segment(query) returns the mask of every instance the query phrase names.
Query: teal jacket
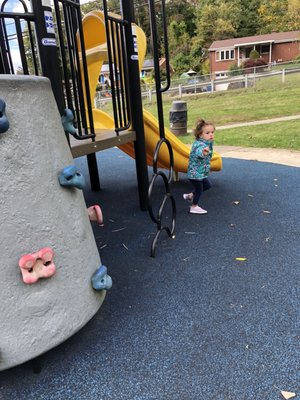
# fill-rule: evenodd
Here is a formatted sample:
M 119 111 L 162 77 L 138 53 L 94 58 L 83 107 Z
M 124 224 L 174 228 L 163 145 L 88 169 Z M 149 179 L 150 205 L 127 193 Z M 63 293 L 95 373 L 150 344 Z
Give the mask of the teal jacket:
M 189 159 L 187 174 L 188 179 L 202 180 L 207 177 L 210 171 L 210 163 L 213 151 L 213 143 L 209 141 L 206 141 L 200 138 L 196 139 L 192 146 Z M 209 147 L 210 151 L 209 151 L 208 155 L 204 155 L 203 151 L 205 147 Z

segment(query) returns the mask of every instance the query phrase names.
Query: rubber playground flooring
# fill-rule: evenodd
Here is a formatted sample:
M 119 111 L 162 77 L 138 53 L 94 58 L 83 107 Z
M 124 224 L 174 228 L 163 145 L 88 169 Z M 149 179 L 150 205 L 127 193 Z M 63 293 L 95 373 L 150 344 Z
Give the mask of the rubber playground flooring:
M 188 213 L 188 205 L 181 196 L 191 188 L 183 173 L 171 187 L 177 206 L 176 239 L 169 239 L 163 233 L 157 245 L 155 258 L 149 257 L 151 244 L 157 229 L 147 213 L 139 208 L 135 168 L 135 161 L 115 148 L 97 154 L 102 188 L 100 192 L 84 191 L 87 206 L 97 203 L 101 205 L 105 220 L 103 227 L 93 226 L 102 261 L 113 280 L 113 286 L 100 310 L 84 328 L 61 345 L 40 357 L 42 369 L 39 373 L 34 373 L 30 362 L 0 373 L 0 400 L 66 400 L 70 399 L 105 400 L 282 400 L 281 390 L 300 394 L 299 365 L 299 289 L 300 223 L 299 168 L 269 163 L 229 158 L 223 158 L 223 170 L 210 176 L 214 187 L 203 195 L 202 206 L 208 210 L 208 215 L 193 215 Z M 154 205 L 162 198 L 164 190 L 158 183 Z M 87 173 L 86 162 L 83 158 L 75 161 L 82 172 Z M 170 207 L 164 214 L 164 223 L 170 223 Z M 153 173 L 149 167 L 149 178 Z

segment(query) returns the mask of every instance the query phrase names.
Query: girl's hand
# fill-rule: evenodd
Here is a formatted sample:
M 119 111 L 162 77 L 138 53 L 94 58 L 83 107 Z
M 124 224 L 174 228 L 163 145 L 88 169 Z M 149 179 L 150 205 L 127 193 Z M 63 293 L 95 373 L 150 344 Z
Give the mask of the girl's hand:
M 203 153 L 206 157 L 208 155 L 210 150 L 209 147 L 205 147 L 203 150 Z

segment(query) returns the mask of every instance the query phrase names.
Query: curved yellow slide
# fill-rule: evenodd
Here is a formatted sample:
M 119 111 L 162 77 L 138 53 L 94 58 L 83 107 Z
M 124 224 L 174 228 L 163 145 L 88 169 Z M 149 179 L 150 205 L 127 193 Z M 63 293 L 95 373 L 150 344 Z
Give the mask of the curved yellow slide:
M 83 32 L 85 41 L 88 69 L 92 105 L 95 93 L 99 75 L 103 62 L 108 60 L 106 42 L 106 37 L 104 16 L 101 11 L 92 11 L 83 18 Z M 143 110 L 145 138 L 147 161 L 148 165 L 152 165 L 155 148 L 159 140 L 159 122 L 149 111 Z M 174 163 L 174 171 L 179 172 L 186 172 L 187 170 L 190 148 L 179 140 L 175 135 L 165 128 L 165 137 L 170 143 L 173 149 Z M 96 129 L 114 129 L 114 119 L 101 110 L 94 108 L 93 110 L 94 124 Z M 137 38 L 139 63 L 139 69 L 141 70 L 146 52 L 146 38 L 143 30 L 136 25 L 134 27 Z M 160 150 L 158 163 L 159 167 L 168 169 L 170 164 L 169 153 L 166 145 L 164 143 Z M 214 152 L 211 162 L 211 171 L 218 171 L 222 169 L 222 158 L 218 153 Z M 132 143 L 128 143 L 118 147 L 124 152 L 134 158 L 134 147 Z M 114 14 L 114 17 L 121 17 Z

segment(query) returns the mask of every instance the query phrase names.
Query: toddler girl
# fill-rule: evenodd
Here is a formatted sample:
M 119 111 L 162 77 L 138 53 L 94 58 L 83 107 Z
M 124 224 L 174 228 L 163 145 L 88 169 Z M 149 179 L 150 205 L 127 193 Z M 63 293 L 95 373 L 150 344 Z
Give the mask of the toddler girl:
M 192 203 L 190 207 L 190 213 L 199 214 L 205 214 L 208 212 L 198 205 L 199 199 L 203 191 L 208 190 L 211 186 L 208 176 L 210 169 L 210 163 L 213 151 L 213 144 L 215 127 L 211 122 L 207 122 L 202 119 L 197 121 L 194 133 L 196 139 L 193 144 L 190 152 L 187 176 L 194 188 L 193 192 L 183 195 L 184 199 Z

